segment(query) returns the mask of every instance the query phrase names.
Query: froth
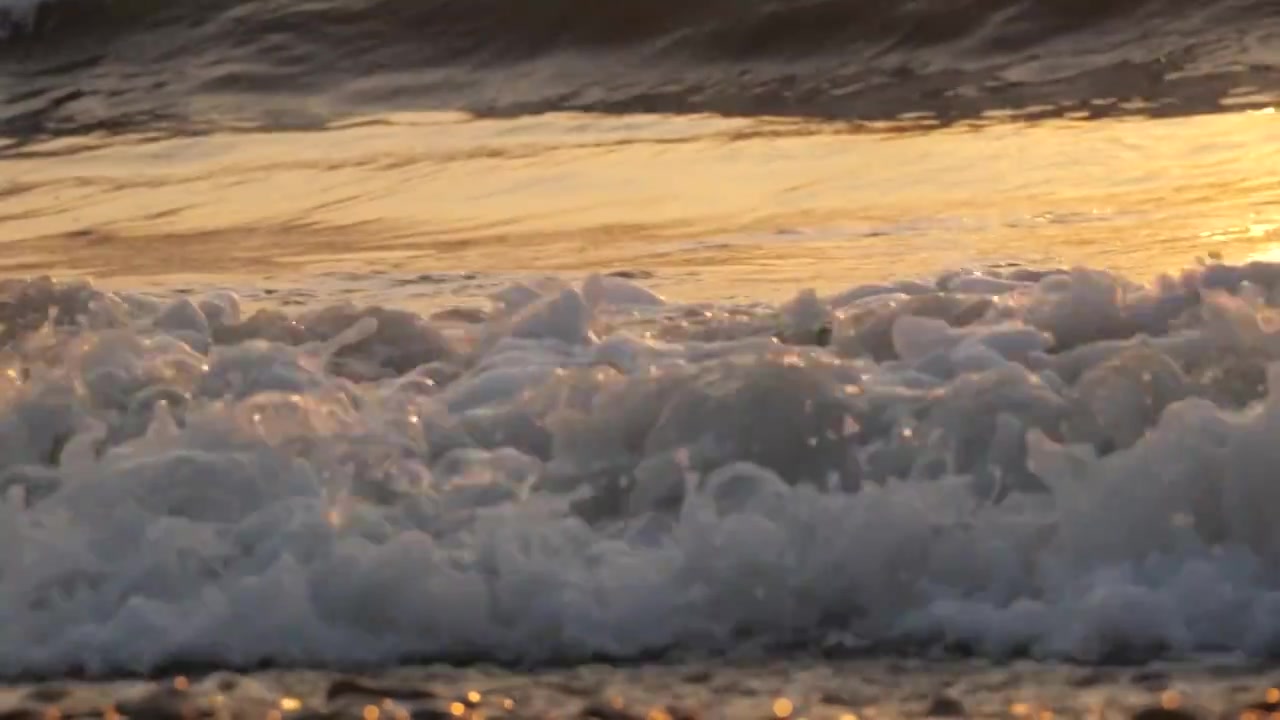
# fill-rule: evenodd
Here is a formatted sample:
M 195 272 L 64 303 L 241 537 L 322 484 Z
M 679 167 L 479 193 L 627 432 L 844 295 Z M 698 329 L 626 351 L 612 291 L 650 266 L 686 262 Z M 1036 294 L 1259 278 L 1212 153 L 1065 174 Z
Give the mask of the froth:
M 678 304 L 619 277 L 519 286 L 495 296 L 494 310 L 435 321 L 397 309 L 328 305 L 292 316 L 266 309 L 246 318 L 233 294 L 169 301 L 43 279 L 1 285 L 0 427 L 0 673 L 144 670 L 183 660 L 223 664 L 388 662 L 407 657 L 476 658 L 529 662 L 794 643 L 858 648 L 931 646 L 1001 656 L 1017 653 L 1095 661 L 1221 650 L 1265 654 L 1280 646 L 1280 531 L 1275 530 L 1280 399 L 1267 393 L 1280 351 L 1274 306 L 1280 265 L 1204 266 L 1143 286 L 1095 269 L 956 271 L 932 281 L 864 286 L 823 298 L 807 290 L 779 308 Z

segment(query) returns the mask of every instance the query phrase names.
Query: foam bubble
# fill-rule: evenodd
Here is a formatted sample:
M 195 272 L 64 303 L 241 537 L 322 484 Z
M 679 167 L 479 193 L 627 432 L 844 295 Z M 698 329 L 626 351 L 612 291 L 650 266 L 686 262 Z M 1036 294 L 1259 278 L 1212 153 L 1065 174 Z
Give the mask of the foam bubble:
M 1213 651 L 1271 654 L 1280 638 L 1280 534 L 1270 513 L 1277 505 L 1280 357 L 1274 267 L 1207 265 L 1143 286 L 1099 270 L 951 272 L 934 282 L 859 286 L 826 298 L 804 291 L 783 306 L 684 306 L 617 278 L 517 286 L 494 296 L 494 310 L 456 321 L 344 304 L 246 316 L 230 293 L 169 301 L 39 278 L 0 285 L 0 673 L 147 670 L 176 661 L 320 663 L 388 662 L 407 657 L 567 660 L 668 650 L 726 651 L 757 642 L 948 647 L 998 657 L 1019 653 L 1094 661 Z

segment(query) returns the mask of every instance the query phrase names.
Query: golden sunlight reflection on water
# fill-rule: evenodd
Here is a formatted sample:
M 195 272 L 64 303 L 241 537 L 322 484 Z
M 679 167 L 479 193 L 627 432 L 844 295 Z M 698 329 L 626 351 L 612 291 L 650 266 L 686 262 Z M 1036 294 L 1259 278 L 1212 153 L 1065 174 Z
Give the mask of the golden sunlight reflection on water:
M 959 265 L 1008 260 L 1107 266 L 1145 278 L 1215 251 L 1230 260 L 1280 256 L 1280 134 L 1275 113 L 1252 111 L 1177 118 L 997 123 L 918 131 L 788 119 L 735 119 L 711 116 L 604 116 L 567 114 L 481 120 L 454 113 L 386 116 L 310 132 L 238 133 L 167 139 L 64 140 L 9 158 L 0 191 L 0 240 L 6 247 L 3 273 L 84 273 L 124 282 L 172 275 L 247 278 L 330 269 L 360 270 L 566 272 L 621 268 L 652 271 L 663 290 L 688 299 L 789 296 L 799 285 L 830 289 L 855 282 L 923 274 Z

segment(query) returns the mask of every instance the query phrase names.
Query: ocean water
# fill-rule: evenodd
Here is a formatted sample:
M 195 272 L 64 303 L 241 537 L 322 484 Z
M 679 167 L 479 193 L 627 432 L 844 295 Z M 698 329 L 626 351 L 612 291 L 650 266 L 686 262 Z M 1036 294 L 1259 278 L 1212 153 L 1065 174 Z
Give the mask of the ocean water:
M 0 670 L 9 717 L 596 717 L 1177 717 L 1272 713 L 1280 704 L 1268 662 L 1280 652 L 1280 454 L 1280 58 L 1280 14 L 1267 2 L 988 0 L 174 0 L 0 0 Z

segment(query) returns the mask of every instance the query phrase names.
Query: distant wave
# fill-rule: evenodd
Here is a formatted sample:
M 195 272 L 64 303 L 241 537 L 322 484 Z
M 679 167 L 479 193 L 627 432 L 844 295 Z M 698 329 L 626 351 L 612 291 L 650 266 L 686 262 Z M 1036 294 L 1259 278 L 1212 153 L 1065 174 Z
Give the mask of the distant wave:
M 1071 103 L 1093 108 L 1097 99 L 1141 99 L 1151 107 L 1202 113 L 1239 88 L 1280 88 L 1280 59 L 1273 50 L 1280 35 L 1280 12 L 1263 0 L 576 0 L 175 0 L 0 0 L 0 104 L 0 135 L 27 137 L 173 122 L 203 124 L 206 116 L 190 116 L 196 106 L 261 122 L 274 122 L 280 106 L 358 113 L 411 103 L 415 109 L 461 109 L 488 114 L 575 110 L 795 114 L 883 119 L 921 111 L 947 118 L 975 117 L 988 109 Z M 263 98 L 300 95 L 321 100 L 264 108 Z M 190 101 L 215 94 L 212 105 Z
M 657 44 L 665 48 L 720 58 L 735 58 L 839 52 L 855 42 L 885 49 L 926 47 L 959 42 L 978 49 L 1003 50 L 1031 46 L 1059 36 L 1125 22 L 1182 20 L 1191 15 L 1207 21 L 1269 14 L 1266 2 L 1194 2 L 1190 0 L 326 0 L 286 3 L 257 0 L 187 0 L 173 4 L 146 0 L 3 0 L 0 11 L 12 39 L 44 37 L 60 33 L 98 32 L 105 26 L 152 22 L 157 15 L 178 27 L 215 21 L 241 34 L 224 38 L 231 45 L 266 36 L 367 44 L 366 49 L 392 42 L 429 41 L 441 52 L 466 52 L 495 57 L 521 56 L 561 49 Z

